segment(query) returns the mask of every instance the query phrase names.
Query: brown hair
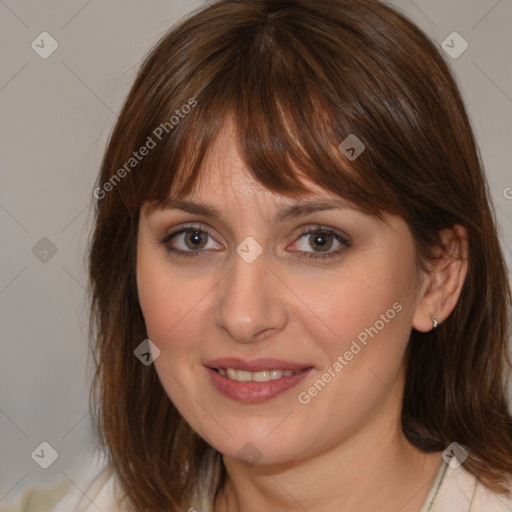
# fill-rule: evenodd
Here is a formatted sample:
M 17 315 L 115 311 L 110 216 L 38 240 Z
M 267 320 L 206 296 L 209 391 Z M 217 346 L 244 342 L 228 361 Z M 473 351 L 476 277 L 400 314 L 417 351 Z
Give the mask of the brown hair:
M 186 423 L 167 396 L 152 366 L 142 365 L 133 350 L 148 336 L 137 296 L 135 269 L 138 218 L 143 201 L 163 206 L 171 191 L 178 196 L 192 190 L 208 150 L 229 115 L 234 119 L 240 151 L 253 177 L 271 190 L 294 197 L 307 190 L 299 180 L 303 176 L 350 201 L 369 214 L 380 218 L 385 211 L 404 217 L 416 242 L 419 264 L 426 269 L 440 230 L 459 224 L 467 229 L 469 240 L 468 274 L 456 308 L 437 330 L 423 334 L 413 329 L 406 354 L 407 370 L 401 424 L 407 439 L 424 451 L 442 451 L 455 440 L 470 453 L 463 465 L 493 491 L 507 495 L 506 476 L 512 469 L 512 419 L 507 408 L 505 380 L 511 365 L 506 346 L 510 331 L 510 289 L 492 205 L 470 121 L 450 69 L 436 47 L 421 30 L 394 9 L 375 0 L 224 0 L 208 5 L 181 22 L 160 41 L 145 60 L 127 98 L 108 145 L 96 190 L 96 222 L 90 246 L 91 342 L 96 372 L 90 399 L 102 448 L 107 453 L 129 501 L 136 510 L 178 510 L 189 496 L 206 458 L 213 450 Z M 351 163 L 336 148 L 351 133 L 365 144 L 365 151 Z M 133 152 L 152 145 L 145 157 L 133 161 Z

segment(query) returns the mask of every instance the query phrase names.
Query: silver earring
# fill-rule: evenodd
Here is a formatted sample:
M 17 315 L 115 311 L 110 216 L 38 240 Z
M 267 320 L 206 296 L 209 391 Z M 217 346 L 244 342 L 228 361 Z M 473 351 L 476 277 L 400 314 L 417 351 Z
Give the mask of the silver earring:
M 433 329 L 436 329 L 438 325 L 438 320 L 437 322 L 436 315 L 434 314 L 429 314 L 430 317 L 432 321 L 433 325 Z

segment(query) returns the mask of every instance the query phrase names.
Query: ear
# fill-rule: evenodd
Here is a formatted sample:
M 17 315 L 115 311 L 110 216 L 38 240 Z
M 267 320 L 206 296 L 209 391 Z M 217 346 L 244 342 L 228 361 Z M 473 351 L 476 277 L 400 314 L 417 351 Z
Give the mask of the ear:
M 439 234 L 441 241 L 445 246 L 446 250 L 438 246 L 434 252 L 435 258 L 431 263 L 430 271 L 425 277 L 420 290 L 412 325 L 416 330 L 424 332 L 432 330 L 433 324 L 430 314 L 435 315 L 437 322 L 441 323 L 451 314 L 457 303 L 468 271 L 468 242 L 467 231 L 462 225 L 457 225 L 443 230 Z

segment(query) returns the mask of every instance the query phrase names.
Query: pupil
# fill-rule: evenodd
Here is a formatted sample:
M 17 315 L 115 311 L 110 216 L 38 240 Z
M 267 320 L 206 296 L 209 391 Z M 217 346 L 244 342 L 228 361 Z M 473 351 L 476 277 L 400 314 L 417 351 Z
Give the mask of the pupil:
M 193 244 L 200 244 L 201 242 L 201 237 L 202 233 L 198 231 L 193 231 L 195 232 L 189 232 L 189 233 L 186 238 L 186 242 L 188 246 L 189 245 L 189 241 Z M 195 249 L 198 247 L 193 247 L 191 248 Z
M 313 238 L 313 240 L 314 244 L 320 247 L 320 249 L 328 250 L 332 244 L 329 244 L 328 247 L 325 247 L 326 243 L 326 237 L 329 236 L 328 233 L 322 232 L 318 232 Z

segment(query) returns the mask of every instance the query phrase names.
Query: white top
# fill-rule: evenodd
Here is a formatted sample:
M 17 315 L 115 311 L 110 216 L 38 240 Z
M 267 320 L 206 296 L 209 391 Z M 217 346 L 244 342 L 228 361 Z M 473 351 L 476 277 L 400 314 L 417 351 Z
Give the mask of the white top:
M 25 492 L 21 501 L 15 508 L 8 508 L 9 512 L 23 512 L 40 509 L 33 506 L 45 504 L 44 511 L 61 512 L 120 512 L 131 512 L 126 508 L 121 508 L 118 502 L 121 495 L 120 487 L 111 468 L 105 465 L 93 478 L 89 485 L 80 489 L 76 485 L 65 485 L 61 484 L 54 488 L 53 506 L 49 506 L 52 490 L 44 490 L 32 488 Z M 492 492 L 479 482 L 474 475 L 461 466 L 454 468 L 442 460 L 430 492 L 420 512 L 512 512 L 512 499 Z M 197 490 L 191 501 L 188 512 L 213 512 L 213 496 L 208 494 L 207 481 L 218 482 L 220 467 L 219 455 L 213 453 L 205 473 L 203 483 Z M 512 480 L 509 487 L 512 491 Z

